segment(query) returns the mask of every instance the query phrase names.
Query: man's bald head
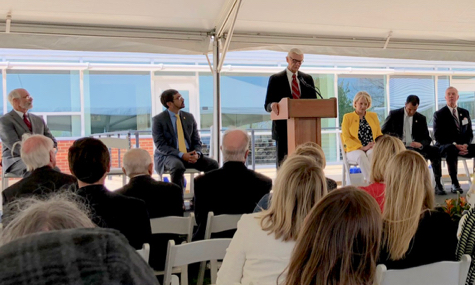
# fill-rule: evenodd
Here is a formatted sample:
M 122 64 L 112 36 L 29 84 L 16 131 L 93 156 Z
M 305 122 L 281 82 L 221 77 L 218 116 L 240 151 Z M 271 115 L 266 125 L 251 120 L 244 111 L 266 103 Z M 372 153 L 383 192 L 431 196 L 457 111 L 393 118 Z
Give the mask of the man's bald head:
M 248 134 L 244 130 L 236 129 L 229 129 L 224 133 L 223 138 L 221 149 L 223 153 L 224 162 L 231 161 L 236 161 L 245 162 L 247 158 L 249 146 L 249 138 Z
M 22 139 L 21 148 L 21 157 L 26 166 L 28 171 L 31 171 L 44 166 L 49 165 L 52 167 L 54 167 L 56 163 L 54 151 L 54 145 L 53 141 L 49 138 L 45 136 L 37 134 L 32 135 L 24 135 Z
M 123 169 L 124 173 L 131 178 L 138 175 L 144 175 L 148 174 L 151 175 L 153 170 L 153 165 L 150 154 L 145 150 L 140 148 L 130 149 L 130 150 L 125 153 L 123 160 Z

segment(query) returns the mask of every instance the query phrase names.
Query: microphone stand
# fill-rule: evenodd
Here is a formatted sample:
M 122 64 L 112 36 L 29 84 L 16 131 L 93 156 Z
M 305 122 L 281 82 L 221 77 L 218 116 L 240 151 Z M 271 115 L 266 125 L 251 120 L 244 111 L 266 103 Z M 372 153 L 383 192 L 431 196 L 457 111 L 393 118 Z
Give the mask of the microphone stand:
M 320 99 L 324 99 L 323 98 L 318 88 L 316 88 L 312 86 L 306 82 L 305 81 L 301 76 L 298 76 L 299 81 L 306 87 L 311 89 L 315 91 L 316 93 L 320 98 Z

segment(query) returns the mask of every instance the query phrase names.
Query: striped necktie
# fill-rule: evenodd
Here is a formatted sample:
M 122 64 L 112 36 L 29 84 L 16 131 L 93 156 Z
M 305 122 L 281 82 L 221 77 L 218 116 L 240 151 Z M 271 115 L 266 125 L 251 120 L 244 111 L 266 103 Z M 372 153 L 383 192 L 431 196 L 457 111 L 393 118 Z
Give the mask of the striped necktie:
M 23 115 L 23 120 L 27 126 L 30 131 L 32 131 L 32 127 L 31 123 L 28 118 L 25 112 Z
M 453 117 L 456 125 L 457 131 L 460 132 L 460 125 L 459 121 L 457 117 L 456 109 L 454 108 L 452 112 Z
M 292 95 L 293 99 L 299 99 L 300 97 L 300 92 L 297 80 L 296 81 L 296 76 L 294 73 L 292 76 Z
M 183 129 L 180 117 L 178 114 L 175 114 L 177 120 L 176 123 L 177 133 L 178 141 L 178 145 L 179 151 L 183 153 L 187 153 L 187 149 L 186 147 Z

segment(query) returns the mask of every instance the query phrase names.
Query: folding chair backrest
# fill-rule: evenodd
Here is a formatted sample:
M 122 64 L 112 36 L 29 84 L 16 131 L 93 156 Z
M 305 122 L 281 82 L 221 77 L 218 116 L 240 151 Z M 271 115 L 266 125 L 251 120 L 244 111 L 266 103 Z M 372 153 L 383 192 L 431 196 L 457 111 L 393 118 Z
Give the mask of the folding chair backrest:
M 465 284 L 471 261 L 470 255 L 463 255 L 461 261 L 456 262 L 452 261 L 444 261 L 421 266 L 399 270 L 388 270 L 384 264 L 377 265 L 376 276 L 374 284 L 381 285 L 397 285 L 395 284 L 414 285 L 428 284 L 435 285 L 457 284 L 461 285 Z
M 150 253 L 150 245 L 148 243 L 144 243 L 142 249 L 138 250 L 136 250 L 137 252 L 146 262 L 148 265 Z
M 238 214 L 230 215 L 226 214 L 214 216 L 214 212 L 209 212 L 207 222 L 205 234 L 205 239 L 210 239 L 212 233 L 217 233 L 222 232 L 227 230 L 236 229 L 238 221 L 241 219 L 242 214 Z
M 164 281 L 164 285 L 170 285 L 172 271 L 173 267 L 178 267 L 203 261 L 215 261 L 219 259 L 224 259 L 228 247 L 232 239 L 211 239 L 209 240 L 205 240 L 178 245 L 172 240 L 169 241 L 166 261 L 165 266 Z
M 107 148 L 126 149 L 130 149 L 130 141 L 128 136 L 123 138 L 107 137 L 101 137 L 97 139 L 101 141 L 106 145 Z
M 191 242 L 193 232 L 194 220 L 194 213 L 190 213 L 190 217 L 184 217 L 172 216 L 160 218 L 156 218 L 150 219 L 152 234 L 172 234 L 187 235 L 187 242 Z

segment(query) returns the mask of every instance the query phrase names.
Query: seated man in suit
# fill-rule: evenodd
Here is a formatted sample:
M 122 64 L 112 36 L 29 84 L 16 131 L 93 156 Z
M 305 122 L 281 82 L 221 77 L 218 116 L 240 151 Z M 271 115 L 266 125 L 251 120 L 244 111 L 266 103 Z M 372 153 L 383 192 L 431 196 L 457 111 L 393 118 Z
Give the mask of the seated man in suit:
M 69 166 L 72 174 L 77 178 L 79 189 L 77 194 L 84 198 L 92 213 L 92 221 L 100 227 L 117 229 L 127 238 L 131 246 L 137 249 L 142 248 L 143 243 L 148 243 L 151 235 L 151 228 L 148 213 L 144 202 L 140 200 L 111 192 L 104 186 L 105 179 L 110 168 L 110 156 L 107 147 L 99 140 L 87 137 L 76 140 L 69 149 L 68 158 Z
M 432 168 L 434 175 L 436 184 L 435 189 L 435 194 L 440 195 L 447 195 L 441 182 L 441 177 L 442 173 L 441 166 L 441 158 L 438 147 L 432 146 L 430 145 L 432 140 L 429 134 L 426 118 L 425 116 L 417 112 L 420 101 L 418 96 L 414 95 L 409 95 L 406 100 L 405 107 L 391 111 L 382 128 L 383 133 L 398 137 L 405 144 L 406 148 L 416 151 L 431 161 Z
M 16 175 L 23 176 L 26 172 L 26 166 L 20 157 L 20 145 L 15 143 L 21 141 L 23 134 L 27 133 L 44 135 L 52 140 L 56 149 L 57 143 L 46 124 L 42 118 L 27 112 L 33 107 L 32 103 L 33 99 L 26 89 L 16 89 L 9 92 L 8 99 L 13 108 L 14 109 L 0 118 L 0 136 L 2 143 L 2 167 L 4 167 L 6 173 L 11 173 Z
M 123 171 L 130 179 L 129 183 L 114 193 L 116 193 L 139 199 L 145 202 L 150 218 L 157 218 L 169 216 L 183 216 L 183 202 L 182 189 L 173 183 L 167 183 L 154 180 L 151 176 L 153 172 L 153 164 L 149 153 L 145 149 L 136 148 L 126 152 L 123 159 Z M 174 235 L 170 235 L 161 234 L 157 235 L 153 235 L 150 243 L 151 249 L 149 263 L 155 270 L 163 270 L 167 251 L 168 240 L 178 238 Z M 182 243 L 178 239 L 178 244 Z
M 152 122 L 152 132 L 153 138 L 156 148 L 154 156 L 155 168 L 156 172 L 161 175 L 166 170 L 170 171 L 172 182 L 182 187 L 184 186 L 183 175 L 187 168 L 194 168 L 201 171 L 207 172 L 218 168 L 218 163 L 210 158 L 204 157 L 201 152 L 202 146 L 198 132 L 197 125 L 192 114 L 181 110 L 185 107 L 184 100 L 180 93 L 176 90 L 172 89 L 167 89 L 161 95 L 160 100 L 162 104 L 167 110 L 153 117 Z
M 453 87 L 447 87 L 445 94 L 445 98 L 447 105 L 434 113 L 434 119 L 433 128 L 437 146 L 439 147 L 441 155 L 446 158 L 448 171 L 452 181 L 452 186 L 451 191 L 454 193 L 462 193 L 463 191 L 460 186 L 457 176 L 457 172 L 458 156 L 461 156 L 470 158 L 475 156 L 475 145 L 471 144 L 473 138 L 472 123 L 468 110 L 458 107 L 457 102 L 459 98 L 458 90 Z
M 252 213 L 260 198 L 271 191 L 272 185 L 272 180 L 261 174 L 247 168 L 245 164 L 249 151 L 249 137 L 245 131 L 237 129 L 233 130 L 227 130 L 224 134 L 221 149 L 223 153 L 224 164 L 222 168 L 210 172 L 195 178 L 195 215 L 198 227 L 194 235 L 195 240 L 203 239 L 206 227 L 208 212 L 212 211 L 215 215 L 226 214 L 237 214 Z M 233 237 L 234 231 L 228 235 L 222 237 Z
M 21 159 L 26 164 L 27 170 L 32 173 L 23 179 L 7 188 L 2 192 L 3 198 L 3 205 L 8 203 L 19 197 L 29 196 L 37 194 L 44 194 L 56 191 L 64 187 L 68 187 L 73 184 L 76 184 L 76 180 L 73 176 L 59 172 L 55 169 L 56 163 L 56 157 L 53 142 L 49 137 L 39 135 L 24 136 L 21 148 Z

